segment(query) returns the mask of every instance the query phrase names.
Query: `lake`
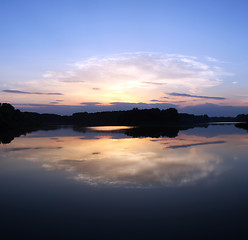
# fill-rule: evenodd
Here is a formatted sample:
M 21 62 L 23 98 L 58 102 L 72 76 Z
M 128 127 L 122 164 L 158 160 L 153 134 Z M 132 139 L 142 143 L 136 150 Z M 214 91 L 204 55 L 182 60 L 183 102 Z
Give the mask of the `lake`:
M 0 194 L 1 239 L 246 239 L 248 219 L 248 135 L 246 130 L 239 129 L 231 124 L 198 127 L 180 131 L 174 135 L 156 133 L 152 130 L 145 134 L 134 128 L 120 127 L 75 128 L 67 126 L 52 130 L 35 131 L 14 139 L 8 144 L 0 144 Z

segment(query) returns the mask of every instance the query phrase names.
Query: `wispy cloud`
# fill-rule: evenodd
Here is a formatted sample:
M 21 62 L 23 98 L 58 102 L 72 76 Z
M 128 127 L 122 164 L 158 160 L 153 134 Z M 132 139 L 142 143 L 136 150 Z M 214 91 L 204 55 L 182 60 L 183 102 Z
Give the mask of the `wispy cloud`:
M 86 106 L 92 106 L 99 105 L 102 103 L 98 102 L 82 102 L 79 104 Z
M 213 144 L 222 144 L 227 142 L 225 141 L 213 141 L 209 142 L 204 142 L 189 144 L 177 145 L 166 147 L 171 149 L 186 148 L 196 146 L 208 145 Z
M 159 102 L 159 103 L 163 102 L 168 103 L 168 101 L 161 100 L 157 99 L 153 99 L 149 101 L 154 102 Z
M 213 57 L 211 57 L 207 56 L 206 59 L 207 61 L 212 62 L 216 62 L 214 63 L 221 62 L 219 60 Z
M 61 93 L 51 93 L 35 92 L 28 92 L 24 91 L 14 90 L 6 89 L 8 90 L 2 90 L 2 92 L 10 93 L 19 94 L 27 94 L 42 95 L 64 95 Z
M 149 81 L 145 81 L 141 83 L 156 85 L 163 85 L 167 83 L 165 83 L 153 82 Z
M 51 102 L 49 103 L 54 105 L 55 104 L 59 104 L 59 102 Z
M 206 56 L 205 59 L 209 62 L 214 63 L 212 64 L 223 63 L 228 63 L 228 62 L 220 60 L 214 57 Z
M 129 54 L 117 55 L 100 58 L 91 58 L 74 64 L 74 70 L 63 72 L 56 72 L 50 71 L 43 75 L 48 79 L 55 79 L 62 82 L 81 83 L 88 87 L 91 90 L 101 90 L 104 85 L 104 94 L 109 96 L 109 92 L 116 90 L 116 94 L 120 94 L 119 88 L 120 89 L 127 94 L 132 90 L 132 95 L 135 88 L 136 89 L 150 90 L 152 89 L 166 89 L 170 91 L 178 89 L 185 89 L 191 92 L 195 92 L 197 90 L 216 86 L 222 83 L 221 77 L 226 74 L 225 72 L 220 69 L 199 61 L 196 57 L 192 57 L 180 55 L 176 55 L 140 54 Z
M 15 102 L 30 103 L 55 104 L 57 98 L 56 95 L 63 95 L 64 105 L 77 105 L 81 102 L 85 103 L 94 102 L 99 102 L 106 104 L 113 102 L 136 103 L 151 103 L 150 99 L 156 99 L 166 92 L 183 92 L 187 92 L 196 98 L 196 94 L 200 92 L 203 95 L 205 88 L 215 87 L 222 83 L 222 77 L 227 75 L 220 67 L 216 67 L 217 63 L 204 62 L 195 57 L 190 56 L 147 53 L 132 53 L 117 55 L 91 58 L 78 62 L 69 65 L 69 71 L 63 71 L 59 72 L 53 71 L 49 71 L 44 74 L 42 80 L 38 79 L 17 84 L 8 83 L 2 87 L 3 91 L 7 100 L 11 101 L 13 97 L 11 94 L 15 94 Z M 171 95 L 168 101 L 178 104 L 180 102 L 174 102 Z M 192 98 L 189 104 L 192 104 L 193 100 Z M 163 100 L 156 103 L 163 103 Z M 207 98 L 202 95 L 202 99 Z M 85 104 L 80 105 L 85 107 Z
M 44 75 L 43 73 L 43 77 L 46 78 L 50 79 L 51 78 L 56 79 L 60 79 L 61 81 L 68 82 L 66 81 L 71 82 L 79 82 L 80 80 L 81 79 L 77 79 L 77 77 L 74 71 L 57 72 L 53 71 L 47 71 Z
M 223 100 L 227 99 L 223 97 L 219 97 L 205 96 L 194 95 L 182 93 L 178 93 L 172 92 L 174 93 L 166 93 L 171 96 L 182 97 L 198 98 L 203 99 L 208 99 L 219 100 Z
M 32 150 L 41 150 L 46 149 L 44 150 L 51 149 L 62 149 L 62 147 L 21 147 L 17 148 L 11 148 L 5 149 L 2 151 L 9 152 L 13 151 L 13 152 L 17 151 Z

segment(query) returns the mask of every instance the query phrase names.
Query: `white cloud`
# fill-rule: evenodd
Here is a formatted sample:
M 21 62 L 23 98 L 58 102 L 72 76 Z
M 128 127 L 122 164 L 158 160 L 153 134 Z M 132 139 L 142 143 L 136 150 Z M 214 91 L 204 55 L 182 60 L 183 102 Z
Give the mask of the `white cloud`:
M 118 102 L 149 103 L 151 99 L 157 99 L 164 96 L 164 92 L 181 92 L 194 95 L 202 95 L 205 88 L 219 86 L 222 82 L 221 77 L 227 74 L 216 64 L 207 64 L 192 56 L 187 56 L 171 54 L 163 55 L 155 53 L 128 53 L 120 55 L 114 55 L 100 58 L 96 57 L 77 62 L 70 64 L 70 68 L 60 72 L 50 70 L 43 74 L 43 79 L 36 79 L 13 86 L 9 83 L 4 89 L 13 89 L 26 92 L 56 92 L 63 93 L 64 104 L 75 105 L 85 102 L 99 102 L 103 103 Z M 55 97 L 49 96 L 49 99 L 40 95 L 30 101 L 30 96 L 17 95 L 15 99 L 16 102 L 28 103 L 31 102 L 44 104 L 56 101 Z M 9 96 L 10 102 L 12 96 Z
M 182 88 L 191 92 L 214 86 L 221 84 L 221 76 L 226 74 L 221 69 L 210 66 L 202 62 L 198 61 L 196 57 L 192 57 L 179 55 L 171 55 L 145 54 L 131 54 L 117 55 L 100 58 L 91 58 L 74 64 L 74 70 L 67 72 L 47 72 L 44 76 L 45 78 L 56 79 L 65 82 L 82 82 L 95 85 L 92 87 L 100 87 L 100 85 L 104 84 L 107 90 L 108 86 L 122 88 L 123 90 L 131 88 L 159 88 L 163 85 L 164 90 L 174 90 Z M 144 84 L 144 82 L 155 83 L 153 84 Z
M 206 57 L 206 60 L 210 62 L 221 62 L 219 60 L 213 57 L 208 57 L 210 56 Z

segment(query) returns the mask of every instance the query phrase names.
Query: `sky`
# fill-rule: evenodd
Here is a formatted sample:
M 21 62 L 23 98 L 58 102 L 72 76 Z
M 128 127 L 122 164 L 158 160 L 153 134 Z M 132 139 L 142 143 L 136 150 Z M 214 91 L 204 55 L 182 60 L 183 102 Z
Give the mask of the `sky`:
M 0 5 L 0 102 L 7 102 L 24 111 L 56 113 L 65 115 L 85 111 L 91 112 L 113 110 L 128 110 L 134 107 L 143 108 L 158 107 L 162 109 L 174 107 L 183 112 L 213 116 L 234 116 L 241 113 L 248 114 L 248 31 L 247 27 L 248 17 L 248 2 L 244 0 L 210 0 L 206 1 L 188 0 L 55 0 L 1 0 Z

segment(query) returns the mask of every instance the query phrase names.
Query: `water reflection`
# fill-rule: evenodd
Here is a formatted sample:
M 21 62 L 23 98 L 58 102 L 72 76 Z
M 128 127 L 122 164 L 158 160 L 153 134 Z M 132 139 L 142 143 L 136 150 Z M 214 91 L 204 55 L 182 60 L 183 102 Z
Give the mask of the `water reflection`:
M 127 126 L 96 126 L 94 127 L 87 127 L 87 129 L 89 129 L 97 131 L 113 131 L 122 130 L 131 129 L 135 127 Z
M 40 136 L 34 133 L 24 137 L 18 138 L 10 144 L 1 146 L 1 158 L 21 160 L 40 163 L 43 168 L 47 170 L 60 170 L 67 171 L 70 177 L 76 180 L 85 182 L 95 185 L 99 184 L 141 186 L 147 187 L 152 186 L 165 186 L 190 184 L 198 180 L 219 174 L 224 168 L 222 163 L 224 160 L 224 155 L 232 156 L 232 147 L 236 144 L 247 144 L 248 140 L 246 136 L 237 134 L 208 137 L 182 133 L 176 138 L 116 138 L 106 133 L 87 139 L 87 132 L 82 136 L 47 136 L 43 132 Z

